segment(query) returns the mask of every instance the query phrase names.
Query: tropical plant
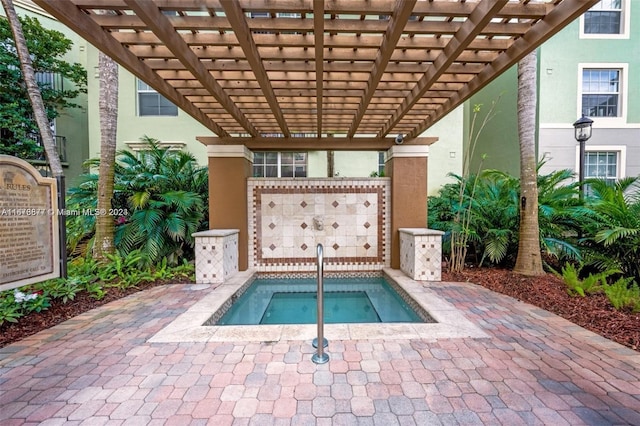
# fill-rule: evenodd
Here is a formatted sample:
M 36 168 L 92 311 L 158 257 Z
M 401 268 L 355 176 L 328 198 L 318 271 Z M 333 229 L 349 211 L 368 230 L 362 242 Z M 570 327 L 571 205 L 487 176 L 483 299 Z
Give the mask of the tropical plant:
M 576 268 L 572 263 L 567 263 L 562 269 L 561 275 L 556 272 L 556 275 L 560 276 L 567 286 L 567 290 L 568 294 L 573 296 L 577 295 L 584 297 L 588 294 L 593 294 L 601 292 L 607 284 L 607 278 L 612 275 L 619 273 L 617 270 L 611 270 L 596 274 L 589 274 L 586 278 L 582 279 L 580 277 L 580 268 Z
M 604 286 L 604 291 L 609 300 L 616 310 L 626 309 L 630 309 L 635 312 L 640 311 L 640 288 L 634 280 L 630 278 L 620 278 L 613 284 Z
M 471 249 L 470 253 L 477 264 L 481 265 L 487 262 L 492 264 L 513 265 L 518 246 L 519 198 L 519 180 L 505 173 L 494 170 L 485 170 L 477 176 L 470 176 L 466 185 L 464 201 L 472 205 L 467 228 L 467 233 Z M 577 198 L 576 183 L 566 183 L 572 176 L 572 171 L 562 170 L 543 175 L 539 174 L 537 179 L 540 238 L 540 244 L 545 255 L 563 259 L 580 259 L 580 252 L 576 246 L 577 230 L 594 213 L 579 206 Z M 429 223 L 431 227 L 445 231 L 445 241 L 449 236 L 451 231 L 456 225 L 454 218 L 457 210 L 461 208 L 458 196 L 463 178 L 452 174 L 456 183 L 444 185 L 438 197 L 429 197 Z M 544 163 L 543 161 L 538 164 L 538 170 Z M 469 190 L 475 187 L 473 196 Z
M 482 132 L 491 119 L 495 116 L 495 109 L 500 99 L 495 100 L 482 120 L 478 121 L 482 106 L 481 104 L 474 105 L 472 118 L 468 135 L 469 143 L 469 147 L 464 153 L 462 177 L 458 177 L 457 207 L 454 209 L 449 236 L 451 261 L 450 270 L 456 272 L 461 272 L 464 268 L 470 239 L 471 241 L 474 236 L 470 228 L 470 224 L 472 216 L 472 210 L 474 206 L 474 195 L 476 187 L 477 179 L 469 180 L 471 159 L 474 155 L 476 144 Z M 472 183 L 468 189 L 467 186 L 468 182 Z M 481 162 L 477 169 L 481 169 Z M 485 156 L 480 157 L 484 160 Z
M 593 212 L 593 220 L 586 223 L 582 243 L 586 251 L 585 263 L 592 266 L 597 270 L 620 269 L 622 277 L 631 277 L 640 283 L 640 178 L 622 178 L 613 184 L 604 180 L 592 179 L 586 181 L 590 195 L 585 199 L 586 207 Z
M 115 171 L 115 191 L 111 210 L 119 214 L 113 218 L 116 222 L 115 245 L 123 256 L 140 249 L 145 254 L 144 261 L 154 265 L 165 257 L 170 265 L 179 264 L 182 258 L 192 259 L 194 242 L 192 234 L 200 230 L 208 229 L 208 176 L 207 169 L 198 165 L 192 154 L 160 147 L 157 140 L 145 136 L 142 140 L 149 148 L 136 154 L 125 150 L 119 151 Z M 95 173 L 83 176 L 79 185 L 69 190 L 69 210 L 79 211 L 96 209 L 95 201 L 98 177 Z M 95 230 L 95 215 L 79 215 L 68 218 L 68 243 L 71 250 L 78 249 L 79 243 L 93 237 Z M 87 164 L 94 167 L 98 164 L 98 159 L 91 159 Z

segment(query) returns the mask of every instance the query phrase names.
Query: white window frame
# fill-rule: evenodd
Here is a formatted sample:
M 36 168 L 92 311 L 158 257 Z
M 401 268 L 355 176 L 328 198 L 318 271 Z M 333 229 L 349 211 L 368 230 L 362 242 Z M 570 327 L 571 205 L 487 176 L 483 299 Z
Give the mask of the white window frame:
M 620 115 L 616 117 L 593 117 L 598 123 L 598 127 L 609 128 L 622 127 L 627 121 L 628 99 L 627 93 L 628 81 L 628 63 L 578 63 L 577 90 L 577 112 L 576 116 L 581 116 L 582 110 L 582 97 L 583 71 L 586 69 L 601 69 L 605 70 L 616 69 L 620 70 L 619 93 L 619 103 Z
M 618 156 L 618 167 L 616 180 L 619 180 L 626 177 L 626 153 L 627 145 L 589 145 L 588 142 L 585 146 L 585 154 L 589 152 L 616 152 Z M 576 145 L 575 166 L 576 174 L 579 170 L 580 166 L 580 154 L 579 145 Z M 585 165 L 585 172 L 586 170 L 586 163 Z M 588 178 L 586 175 L 584 179 Z M 578 179 L 577 175 L 575 179 Z
M 148 118 L 149 117 L 178 117 L 179 113 L 179 109 L 176 105 L 165 97 L 166 99 L 173 104 L 176 109 L 176 114 L 166 115 L 141 115 L 140 96 L 141 93 L 154 93 L 160 96 L 164 97 L 163 95 L 158 92 L 142 80 L 135 78 L 136 102 L 137 109 L 136 113 L 138 117 Z M 150 88 L 142 91 L 139 86 L 139 82 L 145 84 Z
M 386 151 L 379 151 L 378 154 L 378 175 L 379 177 L 383 176 L 385 172 L 386 158 Z
M 593 34 L 584 32 L 585 21 L 584 17 L 586 13 L 580 16 L 580 33 L 579 37 L 582 39 L 630 39 L 630 21 L 631 13 L 630 9 L 631 5 L 631 0 L 622 0 L 621 32 L 618 34 Z
M 292 153 L 294 156 L 294 161 L 293 165 L 294 171 L 293 170 L 294 176 L 292 177 L 283 177 L 286 179 L 308 177 L 308 158 L 309 160 L 308 152 L 294 151 L 278 151 L 277 154 L 277 165 L 276 163 L 277 171 L 277 177 L 257 176 L 253 176 L 259 178 L 269 178 L 273 179 L 278 178 L 282 178 L 282 153 Z M 295 176 L 295 166 L 296 168 L 295 159 L 295 154 L 305 154 L 305 176 Z M 253 153 L 255 158 L 255 153 L 263 153 L 265 154 L 269 151 L 257 151 Z M 252 166 L 252 176 L 253 174 L 253 164 Z

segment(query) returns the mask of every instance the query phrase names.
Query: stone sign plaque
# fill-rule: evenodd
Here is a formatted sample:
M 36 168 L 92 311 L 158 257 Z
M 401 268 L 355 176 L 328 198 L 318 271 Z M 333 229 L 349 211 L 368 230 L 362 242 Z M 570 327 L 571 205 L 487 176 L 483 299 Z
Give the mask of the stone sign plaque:
M 59 242 L 56 179 L 42 177 L 35 168 L 23 160 L 10 156 L 0 155 L 0 290 L 6 290 L 60 276 L 59 269 Z

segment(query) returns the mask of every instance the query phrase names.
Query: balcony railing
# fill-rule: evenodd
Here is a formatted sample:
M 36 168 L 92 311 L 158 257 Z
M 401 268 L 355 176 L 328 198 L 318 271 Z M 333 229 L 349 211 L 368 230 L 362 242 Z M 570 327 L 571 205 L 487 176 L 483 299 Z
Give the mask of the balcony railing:
M 64 136 L 54 135 L 54 142 L 59 156 L 62 163 L 67 163 L 66 142 L 66 137 Z M 30 134 L 29 138 L 35 142 L 38 146 L 42 148 L 42 152 L 38 154 L 33 158 L 26 160 L 28 161 L 43 161 L 47 162 L 46 153 L 45 155 L 44 146 L 41 136 L 38 134 Z

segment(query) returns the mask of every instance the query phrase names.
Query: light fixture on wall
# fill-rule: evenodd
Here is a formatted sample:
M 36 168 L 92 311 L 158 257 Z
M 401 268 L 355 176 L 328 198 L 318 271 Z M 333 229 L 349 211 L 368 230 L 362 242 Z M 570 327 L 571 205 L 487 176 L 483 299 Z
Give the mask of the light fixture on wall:
M 579 176 L 580 188 L 579 192 L 580 200 L 584 199 L 584 189 L 583 185 L 584 177 L 585 153 L 585 143 L 591 137 L 593 120 L 590 119 L 583 114 L 582 117 L 573 123 L 575 134 L 575 138 L 579 143 Z

